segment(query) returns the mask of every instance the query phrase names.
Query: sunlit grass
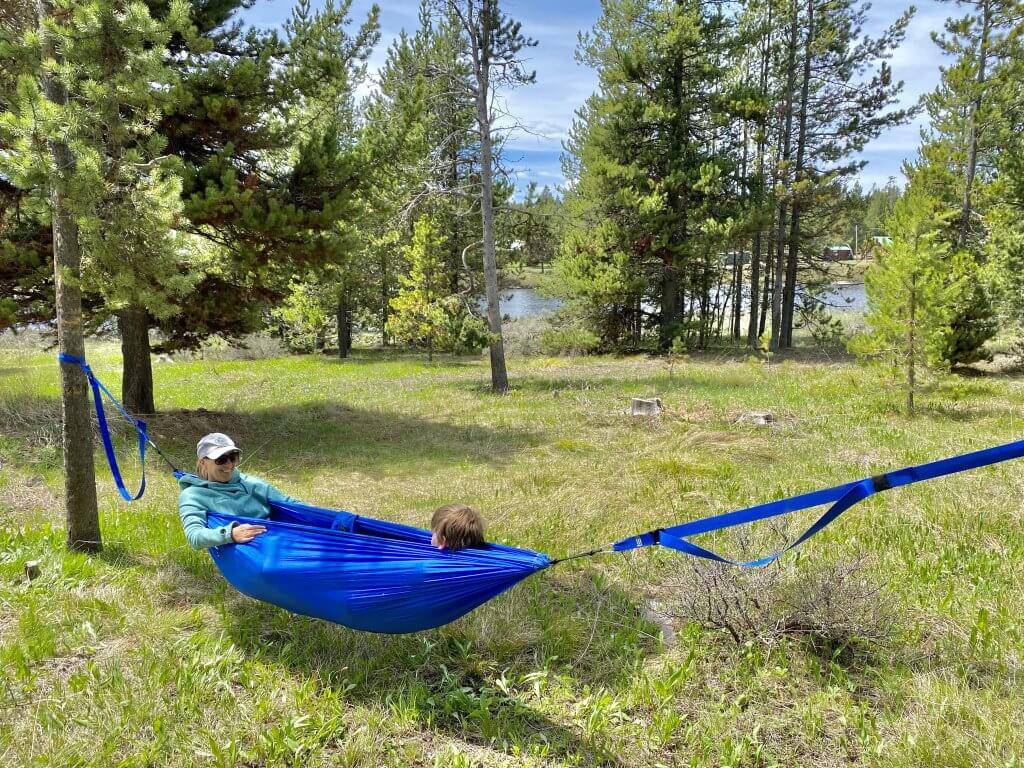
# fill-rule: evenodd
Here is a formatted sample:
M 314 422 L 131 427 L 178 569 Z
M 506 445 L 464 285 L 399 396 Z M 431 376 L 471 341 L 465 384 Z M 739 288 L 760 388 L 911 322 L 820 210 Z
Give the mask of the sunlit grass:
M 450 627 L 406 637 L 358 633 L 251 601 L 226 586 L 207 555 L 188 550 L 176 515 L 176 484 L 154 458 L 146 497 L 128 508 L 119 501 L 100 454 L 96 455 L 105 551 L 98 558 L 68 553 L 63 546 L 56 367 L 50 354 L 4 350 L 0 363 L 0 764 L 64 766 L 489 765 L 1019 765 L 1024 759 L 1019 672 L 1024 634 L 1024 464 L 1010 463 L 882 494 L 861 504 L 803 547 L 799 558 L 823 563 L 872 552 L 872 576 L 885 583 L 903 615 L 894 645 L 853 663 L 823 655 L 801 640 L 737 646 L 723 633 L 682 626 L 670 645 L 644 616 L 660 575 L 678 566 L 680 555 L 650 550 L 583 561 L 537 576 Z M 668 367 L 653 359 L 514 359 L 511 394 L 490 396 L 486 359 L 423 360 L 419 357 L 362 353 L 347 363 L 316 356 L 250 361 L 196 361 L 155 366 L 158 414 L 151 428 L 163 451 L 187 469 L 199 434 L 216 429 L 230 432 L 246 448 L 246 469 L 311 502 L 420 525 L 438 503 L 458 500 L 483 510 L 493 538 L 561 556 L 659 526 L 1022 437 L 1021 378 L 952 379 L 932 385 L 918 418 L 906 419 L 884 376 L 842 361 L 797 358 L 773 364 L 710 356 Z M 90 363 L 109 387 L 119 390 L 120 358 L 113 345 L 90 345 Z M 661 396 L 667 411 L 655 421 L 627 416 L 630 396 Z M 747 410 L 771 410 L 778 425 L 761 429 L 736 422 Z M 122 466 L 131 483 L 138 475 L 128 434 L 121 432 Z M 41 560 L 42 578 L 25 585 L 21 569 L 29 559 Z

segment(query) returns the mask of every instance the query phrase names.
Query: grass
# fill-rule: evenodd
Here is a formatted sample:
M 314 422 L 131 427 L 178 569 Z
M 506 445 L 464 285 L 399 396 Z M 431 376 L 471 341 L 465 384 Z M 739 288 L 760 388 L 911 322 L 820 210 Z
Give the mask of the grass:
M 403 637 L 359 633 L 252 601 L 227 587 L 207 555 L 187 548 L 176 513 L 176 484 L 156 461 L 143 501 L 122 505 L 97 452 L 104 553 L 94 557 L 68 553 L 63 546 L 57 369 L 50 354 L 6 348 L 0 357 L 0 764 L 14 766 L 372 766 L 581 765 L 641 766 L 1024 765 L 1019 669 L 1024 645 L 1024 466 L 1011 463 L 889 492 L 863 502 L 789 558 L 789 564 L 837 562 L 870 551 L 871 572 L 899 610 L 899 632 L 886 647 L 833 654 L 799 638 L 735 644 L 726 633 L 682 624 L 666 639 L 646 610 L 683 556 L 654 549 L 575 562 L 542 574 L 446 628 Z M 216 429 L 231 433 L 246 448 L 247 469 L 297 497 L 403 522 L 423 524 L 433 506 L 456 499 L 483 510 L 493 539 L 563 555 L 662 525 L 1021 437 L 1023 380 L 1009 375 L 934 382 L 916 419 L 897 414 L 900 398 L 877 373 L 849 363 L 797 356 L 771 365 L 729 357 L 698 357 L 673 368 L 648 358 L 514 359 L 510 395 L 489 395 L 486 359 L 440 360 L 362 353 L 347 362 L 313 356 L 247 361 L 195 361 L 155 366 L 158 415 L 151 429 L 162 449 L 186 467 L 199 434 Z M 95 343 L 88 351 L 96 374 L 116 391 L 120 360 L 114 347 Z M 668 409 L 659 421 L 635 420 L 625 415 L 630 396 L 660 396 Z M 779 419 L 772 429 L 736 424 L 739 413 L 765 409 Z M 135 479 L 129 435 L 121 433 L 124 472 Z M 40 559 L 43 576 L 26 585 L 22 564 Z

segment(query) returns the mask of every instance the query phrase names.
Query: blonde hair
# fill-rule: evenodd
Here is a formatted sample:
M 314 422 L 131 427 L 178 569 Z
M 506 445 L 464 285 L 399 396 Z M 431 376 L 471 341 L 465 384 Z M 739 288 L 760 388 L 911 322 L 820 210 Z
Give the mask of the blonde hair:
M 462 504 L 449 504 L 440 507 L 433 512 L 430 523 L 431 530 L 442 540 L 446 548 L 452 551 L 469 547 L 481 546 L 485 543 L 483 534 L 484 524 L 482 517 L 474 509 Z
M 208 465 L 203 462 L 205 461 L 203 458 L 197 459 L 195 474 L 199 477 L 210 482 L 213 478 L 209 474 L 207 470 Z

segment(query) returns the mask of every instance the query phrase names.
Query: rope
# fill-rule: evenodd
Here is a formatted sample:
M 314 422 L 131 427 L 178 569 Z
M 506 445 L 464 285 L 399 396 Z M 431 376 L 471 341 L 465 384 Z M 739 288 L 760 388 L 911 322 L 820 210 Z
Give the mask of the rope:
M 588 557 L 603 553 L 608 553 L 612 552 L 611 545 L 600 548 L 574 554 L 560 558 L 555 559 L 550 561 L 549 567 L 572 560 L 580 558 Z

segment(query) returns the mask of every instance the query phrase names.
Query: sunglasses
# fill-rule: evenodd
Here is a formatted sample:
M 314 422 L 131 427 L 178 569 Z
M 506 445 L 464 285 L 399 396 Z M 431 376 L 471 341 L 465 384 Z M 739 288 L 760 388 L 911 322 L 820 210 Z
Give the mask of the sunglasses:
M 240 451 L 233 451 L 214 459 L 215 465 L 222 466 L 230 462 L 235 463 L 240 459 Z

